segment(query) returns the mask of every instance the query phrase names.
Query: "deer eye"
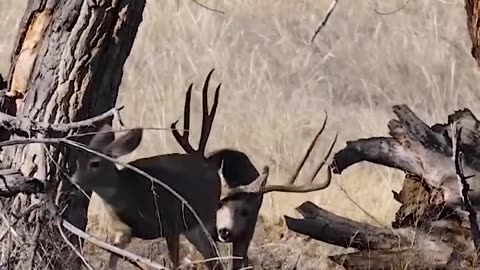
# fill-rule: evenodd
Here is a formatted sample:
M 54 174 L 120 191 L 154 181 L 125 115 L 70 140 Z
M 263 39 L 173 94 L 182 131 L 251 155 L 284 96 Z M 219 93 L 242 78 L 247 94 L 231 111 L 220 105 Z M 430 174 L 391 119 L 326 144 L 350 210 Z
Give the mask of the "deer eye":
M 240 212 L 241 217 L 247 217 L 248 215 L 248 210 L 246 209 L 242 209 Z
M 94 168 L 95 169 L 99 167 L 100 165 L 100 161 L 97 160 L 95 161 L 90 162 L 90 168 Z

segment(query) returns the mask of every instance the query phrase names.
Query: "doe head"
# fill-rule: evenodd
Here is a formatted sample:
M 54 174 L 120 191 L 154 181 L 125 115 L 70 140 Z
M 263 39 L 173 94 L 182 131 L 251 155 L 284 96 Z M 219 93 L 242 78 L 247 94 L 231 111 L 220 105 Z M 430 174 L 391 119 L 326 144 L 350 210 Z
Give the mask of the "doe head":
M 78 152 L 76 159 L 76 170 L 71 179 L 73 183 L 78 185 L 85 190 L 91 190 L 96 188 L 107 187 L 116 181 L 118 170 L 115 164 L 95 154 L 83 150 Z M 96 133 L 86 147 L 112 158 L 118 158 L 134 151 L 140 143 L 142 138 L 142 129 L 133 129 L 126 132 L 115 139 L 110 125 L 106 124 Z

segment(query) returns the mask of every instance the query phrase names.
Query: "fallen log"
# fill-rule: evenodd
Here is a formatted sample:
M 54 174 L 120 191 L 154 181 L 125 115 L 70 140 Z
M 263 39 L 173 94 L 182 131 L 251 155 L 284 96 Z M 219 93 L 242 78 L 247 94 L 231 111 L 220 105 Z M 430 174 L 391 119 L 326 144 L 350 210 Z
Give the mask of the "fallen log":
M 462 131 L 460 147 L 465 156 L 464 170 L 466 175 L 476 175 L 469 179 L 471 190 L 469 194 L 473 205 L 480 205 L 480 148 L 478 138 L 480 138 L 480 123 L 468 109 L 456 112 L 448 117 L 448 124 L 437 124 L 430 127 L 419 118 L 405 105 L 395 105 L 392 110 L 398 118 L 390 121 L 388 125 L 390 137 L 380 137 L 366 138 L 347 142 L 347 146 L 335 155 L 332 165 L 334 173 L 340 174 L 347 168 L 353 165 L 364 161 L 402 170 L 407 173 L 419 176 L 431 187 L 441 189 L 447 206 L 455 208 L 461 203 L 461 191 L 456 174 L 455 165 L 452 161 L 453 151 L 452 147 L 450 126 L 462 127 Z
M 308 200 L 295 209 L 305 218 L 297 219 L 285 216 L 286 225 L 291 230 L 301 234 L 307 235 L 314 239 L 331 244 L 347 248 L 351 247 L 360 250 L 353 253 L 329 256 L 331 260 L 349 269 L 429 269 L 443 267 L 447 264 L 453 251 L 469 251 L 473 250 L 473 244 L 469 240 L 469 230 L 456 226 L 455 222 L 445 221 L 433 222 L 418 228 L 412 228 L 390 229 L 361 223 L 334 214 L 317 206 Z
M 471 202 L 473 208 L 480 209 L 480 122 L 469 109 L 457 111 L 448 116 L 448 123 L 439 123 L 429 126 L 418 117 L 405 105 L 397 105 L 392 108 L 397 118 L 388 122 L 389 136 L 366 138 L 347 142 L 347 146 L 335 154 L 331 166 L 335 174 L 340 174 L 349 167 L 364 161 L 401 170 L 406 174 L 401 192 L 393 191 L 392 197 L 402 204 L 390 229 L 360 223 L 331 213 L 309 202 L 305 202 L 295 209 L 305 218 L 295 219 L 285 216 L 287 227 L 293 231 L 336 246 L 355 248 L 357 252 L 332 256 L 329 258 L 349 269 L 424 269 L 451 268 L 460 265 L 464 267 L 474 267 L 476 251 L 472 239 L 477 224 L 474 219 L 468 219 L 469 214 L 476 214 L 475 210 L 465 211 L 465 201 Z M 459 172 L 459 152 L 462 157 L 462 173 Z M 470 186 L 470 190 L 461 194 L 464 187 Z

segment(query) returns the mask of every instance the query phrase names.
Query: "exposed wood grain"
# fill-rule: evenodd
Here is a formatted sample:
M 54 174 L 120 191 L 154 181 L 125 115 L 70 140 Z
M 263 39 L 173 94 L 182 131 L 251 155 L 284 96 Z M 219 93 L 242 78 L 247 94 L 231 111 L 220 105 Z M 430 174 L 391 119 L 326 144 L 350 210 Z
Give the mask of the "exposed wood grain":
M 141 18 L 146 1 L 118 0 L 93 1 L 73 0 L 29 0 L 26 10 L 20 24 L 11 59 L 11 64 L 8 80 L 9 94 L 18 100 L 14 110 L 8 109 L 12 104 L 12 100 L 2 105 L 1 111 L 19 117 L 22 122 L 32 124 L 27 127 L 34 131 L 28 136 L 46 137 L 45 127 L 59 127 L 65 124 L 80 121 L 106 112 L 114 107 L 123 73 L 123 66 L 131 50 Z M 2 165 L 20 171 L 22 175 L 45 180 L 52 188 L 62 183 L 50 196 L 54 196 L 61 207 L 65 207 L 64 217 L 77 227 L 85 228 L 87 201 L 82 192 L 73 190 L 70 183 L 64 176 L 72 167 L 69 161 L 69 154 L 64 147 L 46 146 L 38 143 L 24 146 L 5 147 L 2 152 Z M 31 196 L 14 196 L 9 202 L 13 212 L 19 212 L 39 200 Z M 53 237 L 44 238 L 42 245 L 47 249 L 49 245 L 56 246 L 60 243 L 54 239 L 62 239 L 56 232 L 45 232 Z M 19 223 L 19 233 L 28 238 L 34 231 L 24 223 Z M 64 256 L 49 261 L 49 266 L 58 269 L 64 268 Z M 12 134 L 10 138 L 18 138 L 20 134 Z M 25 127 L 21 124 L 13 127 Z

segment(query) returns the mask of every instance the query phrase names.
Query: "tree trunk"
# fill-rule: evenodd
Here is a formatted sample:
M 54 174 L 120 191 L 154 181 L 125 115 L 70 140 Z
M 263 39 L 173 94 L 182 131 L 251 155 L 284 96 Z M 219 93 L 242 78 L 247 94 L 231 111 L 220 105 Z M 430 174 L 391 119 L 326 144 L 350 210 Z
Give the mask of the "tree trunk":
M 123 72 L 123 66 L 131 50 L 145 5 L 145 0 L 120 0 L 90 1 L 74 0 L 29 0 L 25 13 L 19 26 L 19 30 L 11 59 L 11 66 L 8 78 L 8 93 L 3 102 L 1 110 L 10 114 L 29 118 L 35 122 L 66 123 L 82 120 L 102 113 L 112 108 L 115 104 Z M 47 194 L 59 205 L 60 209 L 65 209 L 64 217 L 80 228 L 84 228 L 86 221 L 86 209 L 88 201 L 82 193 L 72 188 L 66 177 L 71 168 L 67 149 L 39 144 L 4 147 L 2 155 L 2 166 L 18 170 L 25 176 L 43 180 L 53 190 Z M 10 242 L 11 237 L 3 237 L 2 250 L 2 265 L 13 258 L 26 269 L 35 264 L 35 269 L 67 269 L 73 266 L 68 262 L 58 233 L 53 226 L 41 226 L 45 221 L 45 208 L 38 207 L 19 221 L 9 216 L 20 238 Z M 11 213 L 19 213 L 47 198 L 19 195 L 8 201 L 4 200 Z M 35 256 L 40 238 L 43 253 Z M 27 245 L 27 251 L 19 245 L 12 245 L 24 241 Z
M 471 52 L 472 56 L 476 59 L 478 65 L 480 66 L 480 0 L 465 0 L 465 5 L 467 16 L 467 25 L 472 43 L 472 47 Z

